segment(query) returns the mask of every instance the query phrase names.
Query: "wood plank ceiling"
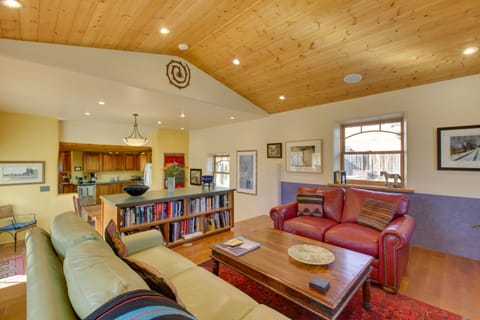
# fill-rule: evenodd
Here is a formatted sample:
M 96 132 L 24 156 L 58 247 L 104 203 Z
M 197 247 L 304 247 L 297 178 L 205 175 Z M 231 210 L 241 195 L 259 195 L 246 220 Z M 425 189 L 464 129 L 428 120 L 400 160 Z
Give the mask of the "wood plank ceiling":
M 465 56 L 461 51 L 470 46 L 480 46 L 480 1 L 476 0 L 349 0 L 340 1 L 322 0 L 149 0 L 21 0 L 24 8 L 13 10 L 0 6 L 0 38 L 175 55 L 183 58 L 212 76 L 269 113 L 274 113 L 348 99 L 480 73 L 480 54 Z M 350 73 L 360 73 L 364 80 L 356 84 L 344 84 L 343 77 Z M 159 34 L 160 27 L 167 27 L 172 31 L 167 35 Z M 189 49 L 185 51 L 178 50 L 179 43 L 188 43 Z M 231 63 L 237 57 L 241 63 L 237 66 Z M 279 100 L 279 95 L 284 95 L 286 100 Z

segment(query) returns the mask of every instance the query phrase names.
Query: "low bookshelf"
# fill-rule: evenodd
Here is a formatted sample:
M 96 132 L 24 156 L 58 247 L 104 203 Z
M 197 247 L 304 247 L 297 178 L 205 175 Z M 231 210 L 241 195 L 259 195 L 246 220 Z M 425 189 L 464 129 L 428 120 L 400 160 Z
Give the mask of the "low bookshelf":
M 123 234 L 127 234 L 155 228 L 161 231 L 169 248 L 209 235 L 230 230 L 234 224 L 234 189 L 224 188 L 216 188 L 188 187 L 176 189 L 172 195 L 167 190 L 147 191 L 143 196 L 132 197 L 127 194 L 117 194 L 101 196 L 101 207 L 104 224 L 103 231 L 110 220 L 114 220 L 119 231 Z

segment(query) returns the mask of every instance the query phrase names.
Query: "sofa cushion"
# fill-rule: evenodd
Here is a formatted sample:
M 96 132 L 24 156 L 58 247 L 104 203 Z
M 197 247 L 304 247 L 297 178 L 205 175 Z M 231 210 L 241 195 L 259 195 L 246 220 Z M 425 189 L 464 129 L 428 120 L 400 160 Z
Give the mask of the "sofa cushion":
M 149 319 L 187 320 L 197 319 L 192 315 L 183 307 L 179 305 L 170 299 L 156 292 L 148 290 L 136 290 L 125 293 L 113 298 L 109 301 L 100 307 L 87 317 L 86 320 L 128 319 L 146 319 L 147 314 Z
M 367 198 L 364 202 L 357 220 L 358 223 L 364 225 L 369 226 L 378 230 L 383 231 L 388 225 L 391 221 L 393 217 L 395 211 L 395 207 L 390 203 L 378 200 Z
M 284 231 L 306 237 L 320 241 L 323 241 L 324 235 L 327 230 L 338 223 L 330 219 L 311 216 L 299 216 L 292 219 L 286 220 L 284 223 Z
M 91 240 L 100 240 L 105 244 L 101 236 L 92 227 L 73 211 L 69 211 L 58 215 L 53 220 L 50 232 L 51 236 L 51 240 L 55 250 L 61 259 L 64 258 L 68 249 L 73 246 L 84 241 Z
M 297 193 L 297 215 L 303 215 L 310 216 L 323 217 L 323 204 L 324 198 L 322 194 L 312 193 Z
M 68 296 L 73 307 L 78 316 L 83 319 L 106 302 L 122 293 L 138 289 L 149 289 L 148 285 L 144 282 L 142 278 L 118 257 L 113 252 L 109 246 L 102 240 L 87 240 L 70 248 L 65 257 L 63 268 L 68 290 Z
M 149 286 L 151 290 L 155 291 L 169 298 L 183 306 L 183 304 L 177 296 L 177 292 L 175 287 L 172 282 L 153 266 L 147 263 L 131 258 L 126 258 L 122 259 L 135 271 L 136 271 Z
M 344 190 L 341 188 L 336 188 L 324 187 L 320 188 L 316 187 L 302 187 L 297 189 L 297 193 L 304 194 L 317 194 L 323 196 L 323 216 L 337 222 L 341 221 L 344 202 Z
M 117 229 L 115 222 L 114 222 L 112 218 L 107 225 L 105 229 L 105 240 L 111 247 L 117 256 L 118 256 L 122 258 L 127 256 L 128 254 L 128 250 L 121 238 L 121 236 Z
M 334 226 L 325 232 L 324 242 L 369 255 L 373 257 L 378 257 L 378 240 L 380 233 L 379 231 L 372 228 L 354 223 L 342 223 Z
M 342 217 L 342 223 L 347 222 L 356 223 L 362 207 L 367 198 L 383 201 L 392 204 L 395 208 L 394 218 L 408 213 L 409 199 L 407 195 L 399 193 L 391 193 L 360 189 L 350 188 L 345 192 L 345 202 Z

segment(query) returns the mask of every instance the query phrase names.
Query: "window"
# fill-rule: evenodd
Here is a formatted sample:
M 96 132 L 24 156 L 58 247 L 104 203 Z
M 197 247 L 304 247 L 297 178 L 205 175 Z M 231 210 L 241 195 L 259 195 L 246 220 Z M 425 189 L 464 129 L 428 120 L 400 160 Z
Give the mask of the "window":
M 230 187 L 230 156 L 226 155 L 214 155 L 213 159 L 214 161 L 214 168 L 213 172 L 215 184 L 216 186 L 225 187 Z
M 405 155 L 404 132 L 404 122 L 402 118 L 394 118 L 343 124 L 341 127 L 341 169 L 346 171 L 347 182 L 351 183 L 385 185 L 385 177 L 381 175 L 383 171 L 391 174 L 399 174 L 401 178 L 398 186 L 403 187 L 405 179 Z

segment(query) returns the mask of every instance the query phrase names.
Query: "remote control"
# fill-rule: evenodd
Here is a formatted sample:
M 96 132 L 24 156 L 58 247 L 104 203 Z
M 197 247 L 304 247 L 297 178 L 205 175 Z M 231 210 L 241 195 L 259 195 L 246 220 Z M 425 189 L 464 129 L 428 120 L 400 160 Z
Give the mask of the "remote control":
M 330 287 L 330 284 L 328 280 L 316 276 L 312 278 L 309 283 L 310 287 L 314 288 L 322 292 L 323 293 L 327 291 Z

